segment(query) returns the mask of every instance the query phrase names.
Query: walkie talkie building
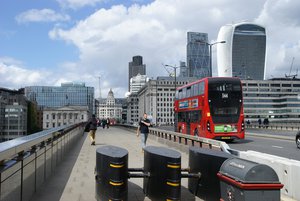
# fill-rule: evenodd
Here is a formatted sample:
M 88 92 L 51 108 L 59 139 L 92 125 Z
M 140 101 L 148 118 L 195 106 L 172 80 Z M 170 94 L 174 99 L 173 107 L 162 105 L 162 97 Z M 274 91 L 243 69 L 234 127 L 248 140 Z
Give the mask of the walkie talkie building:
M 218 72 L 218 76 L 231 77 L 239 77 L 242 79 L 247 79 L 262 80 L 265 78 L 266 44 L 266 32 L 265 28 L 257 24 L 242 22 L 244 23 L 232 24 L 222 26 L 219 32 L 217 41 L 226 41 L 226 43 L 217 47 Z

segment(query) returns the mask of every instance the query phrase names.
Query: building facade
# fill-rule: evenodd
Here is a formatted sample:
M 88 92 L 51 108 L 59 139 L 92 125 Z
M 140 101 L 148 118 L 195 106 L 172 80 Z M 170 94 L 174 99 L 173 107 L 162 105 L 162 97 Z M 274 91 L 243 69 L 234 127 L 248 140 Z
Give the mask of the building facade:
M 130 79 L 130 93 L 135 93 L 139 91 L 141 87 L 145 85 L 145 83 L 150 79 L 145 75 L 143 75 L 139 74 L 135 76 Z
M 256 122 L 260 119 L 268 118 L 269 122 L 286 123 L 300 123 L 300 79 L 294 79 L 276 78 L 278 79 L 264 80 L 242 80 L 243 86 L 243 90 L 244 110 L 245 120 L 249 120 L 251 122 Z
M 130 89 L 130 79 L 133 77 L 138 75 L 138 74 L 142 75 L 146 75 L 146 66 L 147 65 L 143 64 L 143 60 L 142 56 L 135 56 L 133 57 L 131 62 L 129 62 L 128 79 L 128 92 Z
M 23 94 L 23 90 L 13 90 L 2 88 L 0 88 L 0 141 L 5 141 L 13 139 L 27 135 L 27 114 L 28 116 L 27 107 L 28 102 Z
M 187 32 L 187 66 L 188 74 L 187 76 L 191 77 L 202 78 L 210 76 L 212 76 L 212 71 L 210 68 L 210 62 L 209 64 L 210 59 L 208 41 L 208 34 L 206 33 L 192 32 Z
M 121 103 L 117 103 L 113 92 L 111 88 L 108 94 L 106 101 L 104 98 L 99 104 L 99 118 L 102 119 L 111 118 L 109 119 L 121 120 L 122 118 L 122 105 Z
M 180 61 L 179 68 L 180 66 L 180 70 L 179 77 L 188 77 L 188 69 L 186 65 L 186 62 Z
M 218 37 L 218 41 L 226 41 L 226 43 L 217 46 L 218 75 L 220 77 L 239 77 L 242 79 L 246 79 L 261 80 L 265 79 L 265 72 L 266 50 L 266 31 L 264 27 L 260 25 L 252 23 L 242 22 L 244 23 L 232 24 L 222 26 L 219 32 Z
M 131 124 L 136 123 L 139 121 L 139 117 L 138 98 L 138 94 L 137 92 L 135 93 L 130 93 L 127 98 L 127 117 L 126 119 L 127 123 Z
M 137 121 L 142 117 L 144 113 L 147 113 L 153 124 L 162 125 L 168 125 L 174 123 L 174 106 L 175 86 L 175 82 L 174 78 L 170 77 L 157 77 L 157 80 L 149 80 L 144 87 L 140 89 L 141 90 L 137 93 L 138 107 L 138 114 Z M 196 78 L 184 78 L 178 77 L 176 80 L 176 87 L 179 87 L 188 83 L 196 80 Z
M 56 107 L 52 108 L 48 107 L 44 108 L 43 113 L 43 120 L 44 118 L 43 125 L 43 129 L 48 129 L 58 127 L 65 125 L 70 125 L 76 123 L 84 122 L 88 121 L 89 117 L 88 107 L 86 106 L 66 106 L 62 107 Z
M 88 110 L 90 114 L 95 114 L 94 95 L 94 87 L 89 87 L 85 86 L 85 83 L 62 83 L 61 86 L 31 86 L 25 87 L 25 95 L 30 101 L 37 102 L 38 106 L 43 107 L 41 108 L 47 107 L 51 107 L 51 108 L 55 107 L 74 106 L 88 106 Z

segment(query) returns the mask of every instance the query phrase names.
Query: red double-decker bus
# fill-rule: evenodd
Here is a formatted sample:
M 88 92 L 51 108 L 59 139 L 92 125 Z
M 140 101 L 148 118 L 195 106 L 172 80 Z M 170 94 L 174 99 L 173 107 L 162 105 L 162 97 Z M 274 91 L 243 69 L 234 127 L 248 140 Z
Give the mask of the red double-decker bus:
M 175 98 L 174 108 L 175 116 L 175 131 L 182 133 L 208 138 L 214 139 L 231 141 L 235 139 L 244 139 L 245 132 L 242 93 L 242 85 L 239 78 L 223 77 L 208 77 L 177 88 Z

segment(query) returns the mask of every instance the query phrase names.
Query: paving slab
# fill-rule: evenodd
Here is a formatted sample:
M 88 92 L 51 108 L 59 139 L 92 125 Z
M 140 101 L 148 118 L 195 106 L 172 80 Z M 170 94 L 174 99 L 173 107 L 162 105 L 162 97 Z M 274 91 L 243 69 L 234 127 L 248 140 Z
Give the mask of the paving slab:
M 95 195 L 95 175 L 96 153 L 96 149 L 101 146 L 110 145 L 121 147 L 128 150 L 128 168 L 143 168 L 144 158 L 140 143 L 140 138 L 136 137 L 135 132 L 117 127 L 111 127 L 107 129 L 98 128 L 96 135 L 96 145 L 94 146 L 90 145 L 90 140 L 86 132 L 76 146 L 67 154 L 62 163 L 60 163 L 53 175 L 51 177 L 40 189 L 33 197 L 32 201 L 91 201 L 96 200 Z M 143 194 L 143 179 L 139 178 L 130 178 L 128 181 L 128 201 L 149 201 L 150 199 Z M 200 201 L 201 199 L 192 195 L 188 190 L 188 182 L 186 178 L 183 178 L 181 184 L 181 192 L 182 200 L 187 201 Z M 181 162 L 182 168 L 188 167 L 188 154 L 181 152 Z M 149 138 L 146 145 L 166 147 L 167 146 Z

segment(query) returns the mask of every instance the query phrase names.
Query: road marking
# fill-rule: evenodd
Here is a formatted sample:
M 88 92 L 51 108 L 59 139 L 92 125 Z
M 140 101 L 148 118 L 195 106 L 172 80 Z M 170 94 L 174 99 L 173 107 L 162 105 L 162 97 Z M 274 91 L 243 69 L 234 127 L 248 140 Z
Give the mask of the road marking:
M 283 147 L 271 145 L 273 146 L 271 147 L 278 148 L 282 149 Z

